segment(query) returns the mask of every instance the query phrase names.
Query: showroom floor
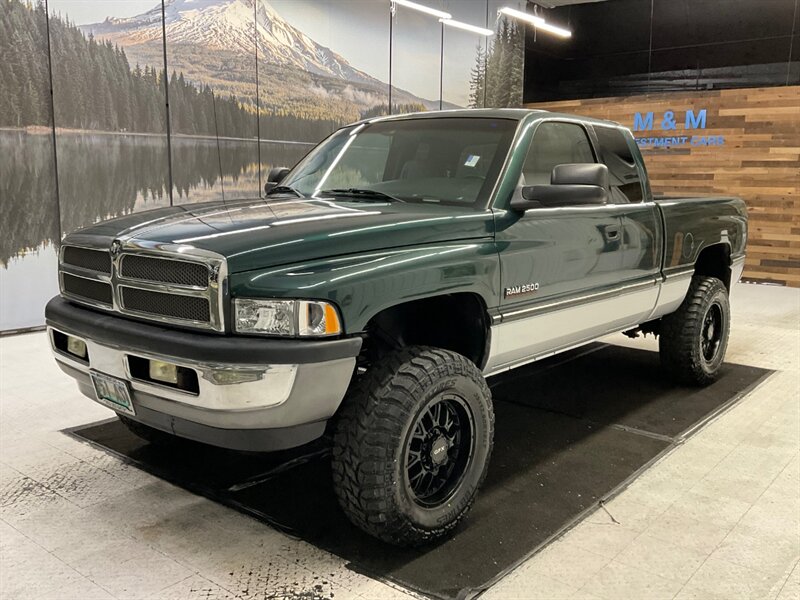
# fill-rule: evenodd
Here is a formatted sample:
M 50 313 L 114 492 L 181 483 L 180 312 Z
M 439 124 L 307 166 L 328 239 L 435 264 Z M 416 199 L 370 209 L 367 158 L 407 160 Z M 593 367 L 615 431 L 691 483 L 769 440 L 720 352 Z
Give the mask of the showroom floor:
M 341 559 L 277 532 L 250 518 L 153 477 L 96 448 L 63 434 L 60 430 L 109 417 L 112 412 L 85 399 L 53 363 L 43 332 L 0 339 L 0 598 L 172 598 L 201 599 L 234 598 L 401 598 L 405 592 L 349 570 Z M 680 598 L 685 599 L 800 598 L 800 289 L 737 284 L 733 299 L 733 327 L 727 360 L 776 370 L 745 398 L 655 465 L 613 500 L 489 589 L 482 598 Z M 652 349 L 655 342 L 612 336 L 610 342 Z

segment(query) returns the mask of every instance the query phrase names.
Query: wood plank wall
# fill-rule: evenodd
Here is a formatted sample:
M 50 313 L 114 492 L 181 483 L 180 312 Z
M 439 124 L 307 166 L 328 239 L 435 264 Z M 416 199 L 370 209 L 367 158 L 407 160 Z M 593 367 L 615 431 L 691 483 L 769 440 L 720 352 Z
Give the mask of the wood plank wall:
M 694 136 L 724 136 L 724 144 L 720 146 L 693 146 L 689 144 L 666 148 L 642 147 L 654 193 L 694 195 L 734 195 L 743 198 L 748 205 L 750 228 L 744 280 L 777 283 L 800 288 L 800 85 L 701 92 L 686 92 L 528 104 L 527 107 L 559 111 L 612 120 L 633 128 L 635 113 L 654 112 L 653 131 L 634 131 L 635 137 Z M 706 129 L 684 130 L 684 115 L 687 108 L 696 112 L 707 109 Z M 663 112 L 673 110 L 678 126 L 672 131 L 661 131 Z

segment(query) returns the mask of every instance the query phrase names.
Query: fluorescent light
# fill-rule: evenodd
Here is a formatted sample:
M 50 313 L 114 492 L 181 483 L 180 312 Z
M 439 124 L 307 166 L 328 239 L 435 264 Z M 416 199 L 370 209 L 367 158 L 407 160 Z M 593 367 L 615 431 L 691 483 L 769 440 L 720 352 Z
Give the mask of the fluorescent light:
M 504 7 L 500 9 L 499 8 L 498 12 L 521 20 L 526 21 L 535 25 L 543 24 L 546 22 L 543 18 L 521 11 L 508 7 Z
M 560 37 L 567 38 L 571 37 L 572 33 L 571 31 L 557 26 L 552 25 L 546 22 L 534 24 L 534 27 L 541 30 L 549 32 Z
M 571 37 L 572 33 L 571 31 L 545 22 L 543 18 L 508 7 L 502 7 L 498 12 L 520 20 L 525 21 L 531 24 L 536 28 L 551 33 L 560 37 L 567 38 Z
M 495 34 L 493 30 L 476 26 L 455 20 L 442 18 L 438 20 L 447 26 L 453 27 L 485 36 L 491 36 Z
M 393 3 L 399 5 L 421 12 L 435 16 L 444 19 L 452 19 L 452 14 L 442 11 L 408 0 L 392 0 Z

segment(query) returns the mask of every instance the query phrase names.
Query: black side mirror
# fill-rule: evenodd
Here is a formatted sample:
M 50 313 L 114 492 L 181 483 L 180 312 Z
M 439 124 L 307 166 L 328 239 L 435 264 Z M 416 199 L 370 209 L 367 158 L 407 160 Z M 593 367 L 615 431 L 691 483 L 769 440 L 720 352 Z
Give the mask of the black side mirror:
M 290 171 L 290 169 L 285 167 L 276 167 L 271 169 L 268 175 L 267 180 L 264 187 L 266 194 L 273 188 L 277 186 L 286 176 Z
M 522 188 L 522 198 L 513 200 L 511 204 L 512 209 L 524 211 L 530 208 L 594 205 L 602 205 L 607 203 L 609 183 L 608 169 L 605 165 L 592 163 L 572 163 L 557 165 L 551 173 L 551 185 L 542 185 L 526 186 Z

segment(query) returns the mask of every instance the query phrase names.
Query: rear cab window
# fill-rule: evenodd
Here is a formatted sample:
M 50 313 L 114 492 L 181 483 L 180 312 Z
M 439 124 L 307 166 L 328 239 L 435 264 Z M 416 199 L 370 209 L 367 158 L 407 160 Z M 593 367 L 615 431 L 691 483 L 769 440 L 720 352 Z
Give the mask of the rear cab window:
M 600 157 L 603 163 L 609 168 L 610 201 L 617 204 L 638 203 L 643 202 L 643 190 L 640 172 L 627 139 L 619 128 L 597 125 L 593 126 L 599 145 Z

